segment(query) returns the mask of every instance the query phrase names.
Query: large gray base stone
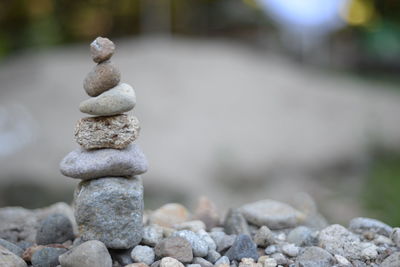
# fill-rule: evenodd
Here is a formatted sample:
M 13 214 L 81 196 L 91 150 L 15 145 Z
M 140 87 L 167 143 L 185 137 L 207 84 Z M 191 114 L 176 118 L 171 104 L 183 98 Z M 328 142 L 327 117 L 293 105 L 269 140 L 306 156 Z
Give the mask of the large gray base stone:
M 92 240 L 98 240 L 104 243 L 108 248 L 117 249 L 127 249 L 136 246 L 140 241 L 142 237 L 143 227 L 142 223 L 143 211 L 143 187 L 141 178 L 137 176 L 130 178 L 124 178 L 108 177 L 85 181 L 81 182 L 75 191 L 74 198 L 75 215 L 81 237 L 83 241 Z

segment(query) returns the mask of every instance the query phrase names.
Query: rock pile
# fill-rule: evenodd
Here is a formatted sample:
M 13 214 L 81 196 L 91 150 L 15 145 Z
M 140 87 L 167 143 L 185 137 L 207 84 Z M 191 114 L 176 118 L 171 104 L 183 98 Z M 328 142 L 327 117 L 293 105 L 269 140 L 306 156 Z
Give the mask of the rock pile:
M 80 111 L 95 116 L 80 119 L 76 125 L 75 134 L 76 142 L 82 147 L 69 153 L 60 163 L 60 170 L 66 176 L 82 180 L 74 192 L 74 211 L 81 241 L 96 240 L 101 241 L 107 248 L 116 249 L 127 249 L 136 246 L 142 238 L 143 198 L 143 188 L 141 178 L 137 176 L 147 171 L 147 162 L 143 153 L 137 144 L 132 144 L 138 137 L 140 127 L 137 117 L 124 113 L 132 110 L 136 103 L 136 97 L 134 89 L 126 83 L 120 83 L 120 71 L 110 60 L 116 47 L 110 39 L 98 37 L 90 46 L 93 61 L 97 63 L 84 80 L 84 89 L 91 98 L 82 102 L 79 107 Z

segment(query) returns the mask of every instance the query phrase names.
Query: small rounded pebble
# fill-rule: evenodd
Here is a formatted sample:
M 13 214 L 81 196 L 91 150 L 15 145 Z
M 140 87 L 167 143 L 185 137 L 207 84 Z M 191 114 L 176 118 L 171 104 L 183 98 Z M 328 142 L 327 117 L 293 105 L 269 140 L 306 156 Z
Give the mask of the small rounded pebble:
M 173 227 L 178 230 L 189 230 L 194 232 L 198 232 L 199 230 L 203 230 L 206 228 L 205 223 L 199 220 L 192 220 L 194 221 L 181 222 L 183 223 L 175 224 Z
M 275 239 L 273 234 L 271 230 L 266 226 L 262 226 L 256 233 L 254 237 L 254 240 L 257 245 L 261 247 L 267 247 L 267 246 L 275 243 Z
M 0 238 L 0 246 L 1 246 L 18 256 L 21 257 L 23 256 L 24 250 L 18 246 L 6 240 Z
M 291 257 L 293 257 L 297 256 L 299 252 L 299 248 L 293 244 L 286 244 L 282 246 L 282 252 L 287 255 Z
M 228 257 L 226 256 L 222 256 L 222 257 L 218 259 L 215 263 L 216 267 L 217 265 L 226 264 L 230 264 L 230 261 Z
M 40 245 L 55 244 L 60 244 L 68 240 L 73 240 L 74 236 L 72 224 L 68 217 L 62 214 L 52 214 L 45 218 L 42 222 L 36 236 L 36 243 Z
M 243 258 L 251 258 L 255 260 L 259 259 L 258 258 L 258 254 L 256 245 L 251 239 L 248 235 L 238 235 L 235 240 L 231 247 L 225 254 L 230 260 L 235 260 L 239 261 Z
M 108 90 L 96 97 L 88 99 L 82 102 L 79 107 L 80 111 L 91 115 L 102 116 L 110 116 L 120 114 L 127 112 L 131 110 L 135 107 L 136 101 L 136 97 L 135 92 L 131 86 L 125 83 L 122 83 Z
M 275 245 L 271 245 L 269 246 L 265 249 L 265 253 L 268 255 L 270 255 L 278 251 L 277 246 Z
M 163 258 L 162 258 L 160 263 L 160 267 L 184 267 L 184 265 L 182 263 L 175 259 L 170 257 L 165 257 Z
M 152 246 L 154 247 L 155 246 L 162 240 L 163 236 L 163 230 L 160 226 L 153 224 L 154 225 L 149 225 L 144 227 L 143 230 L 143 235 L 142 240 L 141 242 L 146 245 Z
M 159 257 L 172 257 L 184 263 L 188 263 L 192 261 L 193 259 L 193 253 L 191 244 L 185 239 L 181 237 L 177 237 L 171 236 L 159 242 L 155 248 L 155 254 Z
M 115 46 L 113 42 L 107 38 L 99 37 L 97 37 L 90 45 L 90 50 L 92 58 L 94 62 L 99 63 L 110 59 L 112 56 L 115 50 Z
M 267 258 L 265 261 L 263 266 L 266 267 L 276 267 L 278 265 L 276 260 L 273 258 Z
M 339 265 L 345 267 L 349 267 L 353 265 L 344 257 L 340 255 L 336 254 L 334 256 Z
M 312 232 L 310 228 L 303 226 L 299 226 L 290 231 L 287 237 L 287 241 L 294 244 L 298 246 L 302 246 L 304 245 L 308 246 L 312 246 L 314 241 L 312 236 Z
M 196 257 L 193 259 L 193 263 L 195 264 L 199 264 L 203 267 L 213 267 L 214 265 L 210 262 L 201 257 Z
M 207 256 L 208 252 L 208 246 L 207 242 L 202 239 L 195 233 L 191 231 L 187 230 L 182 230 L 174 233 L 173 236 L 176 236 L 184 238 L 191 244 L 193 251 L 193 255 L 196 257 L 203 257 Z
M 132 259 L 136 262 L 142 262 L 148 265 L 150 265 L 154 262 L 155 256 L 154 250 L 151 247 L 147 246 L 143 246 L 139 245 L 135 247 L 132 249 L 131 254 Z
M 33 254 L 31 259 L 32 265 L 34 267 L 55 267 L 60 264 L 59 260 L 59 256 L 67 252 L 67 249 L 63 248 L 46 247 L 42 249 L 37 251 Z
M 95 97 L 108 90 L 116 86 L 120 82 L 120 78 L 121 74 L 117 67 L 109 61 L 105 61 L 95 66 L 92 71 L 88 73 L 84 80 L 84 88 L 86 92 L 89 96 Z
M 152 212 L 150 216 L 150 222 L 157 225 L 165 227 L 173 227 L 173 225 L 181 223 L 187 221 L 189 217 L 189 213 L 187 209 L 182 205 L 177 203 L 169 203 L 164 205 L 158 209 Z
M 112 260 L 110 255 L 106 247 L 102 242 L 96 240 L 92 240 L 86 242 L 59 256 L 59 259 L 61 266 L 66 267 L 112 267 Z

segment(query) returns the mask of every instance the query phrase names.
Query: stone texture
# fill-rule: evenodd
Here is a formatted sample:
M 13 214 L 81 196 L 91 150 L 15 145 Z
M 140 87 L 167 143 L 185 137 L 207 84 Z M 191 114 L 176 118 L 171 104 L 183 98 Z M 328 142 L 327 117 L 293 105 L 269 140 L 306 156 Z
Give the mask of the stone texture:
M 143 228 L 143 235 L 141 243 L 151 246 L 155 246 L 162 240 L 163 236 L 163 230 L 160 226 L 156 225 L 148 225 Z
M 194 217 L 196 219 L 198 219 L 204 222 L 206 226 L 206 229 L 209 231 L 214 227 L 218 226 L 220 222 L 220 219 L 218 211 L 215 204 L 209 199 L 207 197 L 203 196 L 199 198 L 195 212 Z
M 293 243 L 298 246 L 309 246 L 314 245 L 315 241 L 313 237 L 312 232 L 308 227 L 302 226 L 298 226 L 289 232 L 287 239 L 288 242 Z
M 3 239 L 0 239 L 0 246 L 1 246 L 18 256 L 21 257 L 22 257 L 24 250 L 19 247 L 20 246 L 15 245 L 15 244 Z
M 33 267 L 55 267 L 60 264 L 59 263 L 59 256 L 67 252 L 67 249 L 63 248 L 44 247 L 46 248 L 41 249 L 37 251 L 32 255 L 31 262 Z
M 280 229 L 291 228 L 297 226 L 304 218 L 304 214 L 303 214 L 289 205 L 287 204 L 272 200 L 267 199 L 247 204 L 241 207 L 240 211 L 246 219 L 249 222 L 258 226 L 267 225 L 271 230 Z
M 86 149 L 79 148 L 69 153 L 60 163 L 60 170 L 63 175 L 74 178 L 82 179 L 84 180 L 105 177 L 129 177 L 145 173 L 147 170 L 148 165 L 147 160 L 140 147 L 136 144 L 132 144 L 125 148 L 120 150 L 112 149 L 84 150 Z
M 213 264 L 205 259 L 200 257 L 195 257 L 193 260 L 193 264 L 198 264 L 202 267 L 213 267 Z
M 77 143 L 85 149 L 112 148 L 119 149 L 125 148 L 137 138 L 139 134 L 140 128 L 138 119 L 136 117 L 129 115 L 115 115 L 117 116 L 101 117 L 88 117 L 80 119 L 77 124 L 75 130 L 75 138 Z
M 109 252 L 113 260 L 113 261 L 117 261 L 119 264 L 123 266 L 133 263 L 133 261 L 131 257 L 131 249 L 116 249 L 118 250 L 113 249 L 109 249 Z
M 99 63 L 110 59 L 112 56 L 115 50 L 115 46 L 113 42 L 107 38 L 99 37 L 98 37 L 90 44 L 90 48 L 91 56 L 94 62 Z
M 171 257 L 176 259 L 180 261 L 180 262 L 187 263 L 192 261 L 193 259 L 192 245 L 185 239 L 181 237 L 169 237 L 159 242 L 155 248 L 155 254 L 159 257 Z
M 69 218 L 73 224 L 74 229 L 78 229 L 77 228 L 74 217 L 73 212 L 70 206 L 65 203 L 59 202 L 47 207 L 39 209 L 31 210 L 18 207 L 12 207 L 0 208 L 0 237 L 8 241 L 15 243 L 22 241 L 25 241 L 34 243 L 36 239 L 36 234 L 42 220 L 46 217 L 51 214 L 59 213 L 63 214 Z
M 227 256 L 223 256 L 215 262 L 216 267 L 217 266 L 223 264 L 228 264 L 229 266 L 230 262 L 230 261 L 228 257 Z
M 191 244 L 193 251 L 193 255 L 196 257 L 203 257 L 207 256 L 208 252 L 208 246 L 207 242 L 194 232 L 187 230 L 182 230 L 174 233 L 173 236 L 176 236 L 184 238 Z
M 296 266 L 313 267 L 329 267 L 333 266 L 334 262 L 334 259 L 332 255 L 323 249 L 318 247 L 307 247 L 300 253 L 296 260 Z
M 0 266 L 9 267 L 27 267 L 27 265 L 24 260 L 5 248 L 0 245 Z
M 251 258 L 255 260 L 259 259 L 258 258 L 257 248 L 255 243 L 251 240 L 250 236 L 241 234 L 243 235 L 238 235 L 235 240 L 231 247 L 225 254 L 230 260 L 235 260 L 239 261 L 243 258 Z
M 162 259 L 160 263 L 160 267 L 184 267 L 184 265 L 182 263 L 175 259 L 170 257 L 166 257 L 162 258 Z
M 74 235 L 71 220 L 70 222 L 69 218 L 62 214 L 52 214 L 43 220 L 37 232 L 36 239 L 36 243 L 40 245 L 55 244 L 60 244 L 68 240 L 73 240 L 75 236 Z
M 136 261 L 137 263 L 142 262 L 148 265 L 150 265 L 154 262 L 155 258 L 155 254 L 154 249 L 148 246 L 143 246 L 139 245 L 135 247 L 134 247 L 131 252 L 131 257 L 135 263 Z
M 398 247 L 400 247 L 400 228 L 396 228 L 398 227 L 394 228 L 390 236 L 390 237 L 394 244 Z
M 83 243 L 58 257 L 62 267 L 112 267 L 112 260 L 110 255 L 105 246 L 102 242 L 96 240 L 92 240 Z
M 216 250 L 217 248 L 217 246 L 215 242 L 211 237 L 209 234 L 209 233 L 202 229 L 201 229 L 195 233 L 206 242 L 209 250 Z
M 282 252 L 286 255 L 290 257 L 294 257 L 298 255 L 299 253 L 299 247 L 295 246 L 297 245 L 291 244 L 287 244 L 283 245 L 281 249 L 282 249 Z
M 99 95 L 105 91 L 116 86 L 120 82 L 120 78 L 121 74 L 117 67 L 109 61 L 104 61 L 93 68 L 91 72 L 88 73 L 84 80 L 84 89 L 88 95 L 94 97 Z
M 131 248 L 138 244 L 142 237 L 143 197 L 143 185 L 140 177 L 136 176 L 132 178 L 120 178 L 110 177 L 102 178 L 81 182 L 75 191 L 74 199 L 75 215 L 81 235 L 82 240 L 101 240 L 108 248 L 119 249 L 124 249 Z
M 329 226 L 321 231 L 318 237 L 319 239 L 319 246 L 323 248 L 327 251 L 333 254 L 338 254 L 345 257 L 349 259 L 360 259 L 362 249 L 361 243 L 359 237 L 340 225 L 335 224 L 330 226 Z
M 199 231 L 200 230 L 205 230 L 206 227 L 204 222 L 199 220 L 192 220 L 194 221 L 181 222 L 183 223 L 175 224 L 173 227 L 178 230 L 189 230 L 195 232 Z
M 369 218 L 359 217 L 351 220 L 349 224 L 349 230 L 350 230 L 357 233 L 361 233 L 366 231 L 370 231 L 389 237 L 393 229 L 393 228 L 386 224 L 378 220 Z
M 226 233 L 229 234 L 236 234 L 234 235 L 243 234 L 250 235 L 249 227 L 246 220 L 243 216 L 238 209 L 236 209 L 230 208 L 228 212 L 225 219 L 224 224 L 224 228 Z
M 108 116 L 120 114 L 127 112 L 131 110 L 135 107 L 136 101 L 136 97 L 134 89 L 129 85 L 125 83 L 122 83 L 104 92 L 98 96 L 93 98 L 88 99 L 82 102 L 79 107 L 80 111 L 91 115 L 102 116 Z
M 220 252 L 222 252 L 232 246 L 235 241 L 236 237 L 236 235 L 227 235 L 223 232 L 211 232 L 210 235 L 211 237 L 214 241 L 217 247 L 217 251 Z
M 169 203 L 164 205 L 158 209 L 152 212 L 150 216 L 150 222 L 164 227 L 173 227 L 173 225 L 181 223 L 187 221 L 189 217 L 189 213 L 187 209 L 182 205 L 177 203 Z
M 271 230 L 266 226 L 262 226 L 262 227 L 258 229 L 254 236 L 254 241 L 258 246 L 263 247 L 267 247 L 267 246 L 275 243 L 275 239 L 273 234 Z
M 380 267 L 399 267 L 400 265 L 400 252 L 395 252 L 388 257 L 381 263 Z

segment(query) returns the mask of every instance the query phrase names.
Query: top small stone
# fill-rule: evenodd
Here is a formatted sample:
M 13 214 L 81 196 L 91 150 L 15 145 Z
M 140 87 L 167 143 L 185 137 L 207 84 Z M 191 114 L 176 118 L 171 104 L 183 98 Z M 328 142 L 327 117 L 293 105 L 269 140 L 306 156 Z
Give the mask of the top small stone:
M 115 50 L 115 46 L 113 42 L 107 38 L 99 37 L 98 37 L 91 43 L 90 47 L 91 55 L 94 62 L 99 63 L 110 59 L 112 56 Z

